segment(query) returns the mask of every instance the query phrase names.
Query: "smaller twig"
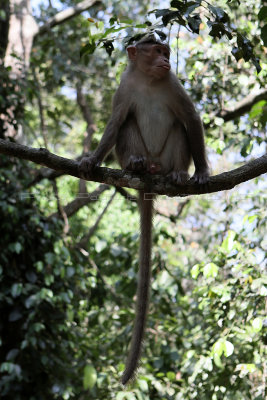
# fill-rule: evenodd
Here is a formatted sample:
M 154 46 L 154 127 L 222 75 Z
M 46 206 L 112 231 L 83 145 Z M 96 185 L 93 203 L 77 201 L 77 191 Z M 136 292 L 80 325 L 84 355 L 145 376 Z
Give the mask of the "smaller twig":
M 126 200 L 129 200 L 133 202 L 137 202 L 138 201 L 137 197 L 131 194 L 123 188 L 121 187 L 116 187 L 116 191 L 122 195 Z
M 180 216 L 184 208 L 190 201 L 190 199 L 183 200 L 185 201 L 180 202 L 177 208 L 177 212 L 174 214 L 167 215 L 158 210 L 156 210 L 156 213 L 161 216 L 170 220 L 175 223 Z
M 78 244 L 78 247 L 86 248 L 88 242 L 95 232 L 99 225 L 99 224 L 106 212 L 113 200 L 116 194 L 116 189 L 114 192 L 107 203 L 102 212 L 101 212 L 93 226 L 89 229 L 88 233 L 82 238 Z
M 35 84 L 37 89 L 36 92 L 37 99 L 39 111 L 40 119 L 40 130 L 44 143 L 46 149 L 48 149 L 47 135 L 45 121 L 44 114 L 44 110 L 41 93 L 41 88 L 38 77 L 37 76 L 36 71 L 34 66 L 32 66 L 32 71 L 34 79 Z
M 65 235 L 67 234 L 69 230 L 69 226 L 68 219 L 67 215 L 61 204 L 59 196 L 57 184 L 55 180 L 53 180 L 52 183 L 53 190 L 57 201 L 58 213 L 62 218 L 64 222 L 64 227 L 63 231 Z
M 91 203 L 97 201 L 100 195 L 105 191 L 110 189 L 110 186 L 103 184 L 101 184 L 97 189 L 90 193 L 85 192 L 87 193 L 82 192 L 77 194 L 77 197 L 62 208 L 64 212 L 68 218 L 75 214 L 80 209 L 85 206 L 86 206 Z M 54 217 L 58 217 L 60 214 L 56 212 L 47 217 L 50 219 Z
M 109 290 L 112 295 L 116 301 L 117 304 L 121 304 L 121 300 L 111 285 L 110 286 L 102 275 L 99 268 L 95 262 L 89 257 L 89 253 L 83 248 L 80 248 L 80 250 L 83 255 L 88 257 L 88 260 L 94 269 L 95 268 L 100 278 L 104 284 Z
M 86 121 L 87 127 L 85 136 L 83 144 L 83 154 L 90 152 L 92 136 L 96 129 L 96 126 L 93 121 L 90 110 L 87 103 L 86 99 L 82 91 L 81 83 L 77 83 L 76 87 L 77 95 L 77 102 L 79 106 L 84 119 Z

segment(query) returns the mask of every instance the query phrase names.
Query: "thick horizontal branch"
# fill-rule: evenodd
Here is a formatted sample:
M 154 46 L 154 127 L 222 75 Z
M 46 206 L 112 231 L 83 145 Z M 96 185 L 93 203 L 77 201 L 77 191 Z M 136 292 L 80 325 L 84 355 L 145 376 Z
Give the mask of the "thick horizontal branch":
M 174 185 L 167 181 L 166 177 L 147 174 L 141 175 L 122 170 L 115 170 L 107 168 L 97 167 L 94 170 L 89 180 L 115 186 L 133 188 L 139 190 L 144 190 L 150 193 L 163 194 L 170 196 L 179 196 L 196 195 L 221 191 L 230 189 L 243 182 L 247 181 L 267 172 L 267 153 L 261 157 L 249 162 L 241 167 L 215 176 L 210 177 L 208 184 L 204 185 L 197 184 L 192 181 L 187 182 L 184 186 Z M 80 175 L 78 169 L 78 162 L 52 154 L 47 150 L 42 148 L 38 149 L 31 148 L 0 139 L 0 153 L 31 161 L 33 162 L 78 178 L 83 179 Z
M 97 4 L 101 4 L 102 3 L 98 0 L 84 0 L 79 3 L 73 7 L 70 7 L 58 13 L 47 21 L 46 23 L 41 26 L 35 35 L 35 36 L 40 35 L 48 31 L 55 26 L 64 23 L 68 20 L 72 18 L 93 6 Z

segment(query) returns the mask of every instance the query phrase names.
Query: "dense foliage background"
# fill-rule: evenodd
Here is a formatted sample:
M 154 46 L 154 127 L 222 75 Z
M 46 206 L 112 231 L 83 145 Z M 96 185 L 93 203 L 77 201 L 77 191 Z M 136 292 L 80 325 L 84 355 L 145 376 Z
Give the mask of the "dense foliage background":
M 266 183 L 263 176 L 227 192 L 178 199 L 157 198 L 155 216 L 151 304 L 142 360 L 136 382 L 124 389 L 119 382 L 131 334 L 138 265 L 138 216 L 136 202 L 127 198 L 135 192 L 118 191 L 111 187 L 78 180 L 17 159 L 0 156 L 0 219 L 1 223 L 0 282 L 0 398 L 16 400 L 64 399 L 169 400 L 264 400 L 267 376 L 266 353 L 267 332 L 266 220 L 267 214 Z M 34 19 L 25 28 L 25 39 L 34 31 L 33 43 L 26 42 L 30 53 L 17 51 L 9 44 L 18 42 L 12 20 L 13 10 L 30 9 L 30 1 L 4 0 L 0 10 L 0 48 L 4 62 L 0 64 L 0 137 L 35 147 L 45 147 L 55 153 L 74 159 L 96 147 L 110 113 L 111 99 L 126 63 L 123 40 L 151 28 L 164 30 L 170 41 L 172 66 L 197 105 L 205 125 L 209 160 L 214 174 L 228 170 L 266 152 L 267 93 L 266 89 L 267 1 L 185 1 L 161 2 L 121 1 L 87 2 L 86 10 L 58 23 L 46 25 L 49 19 L 79 2 L 71 0 L 32 1 Z M 111 154 L 106 160 L 106 166 L 118 167 Z

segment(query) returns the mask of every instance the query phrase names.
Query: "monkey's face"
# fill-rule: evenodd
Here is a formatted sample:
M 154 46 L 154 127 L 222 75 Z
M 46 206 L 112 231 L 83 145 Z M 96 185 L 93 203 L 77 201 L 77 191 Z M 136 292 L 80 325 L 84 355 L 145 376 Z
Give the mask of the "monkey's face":
M 166 46 L 159 44 L 147 44 L 149 43 L 136 47 L 135 46 L 135 50 L 128 52 L 130 59 L 135 62 L 137 68 L 141 71 L 146 75 L 154 79 L 163 79 L 168 73 L 170 69 L 170 65 L 169 58 L 170 54 L 168 49 Z

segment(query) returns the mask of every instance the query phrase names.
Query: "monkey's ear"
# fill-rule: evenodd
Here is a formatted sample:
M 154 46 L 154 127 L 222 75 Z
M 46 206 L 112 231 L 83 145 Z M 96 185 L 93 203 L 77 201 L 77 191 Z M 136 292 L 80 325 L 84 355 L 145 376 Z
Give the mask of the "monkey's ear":
M 136 46 L 132 45 L 130 46 L 128 46 L 127 49 L 129 59 L 133 61 L 136 59 L 137 54 L 137 50 Z

